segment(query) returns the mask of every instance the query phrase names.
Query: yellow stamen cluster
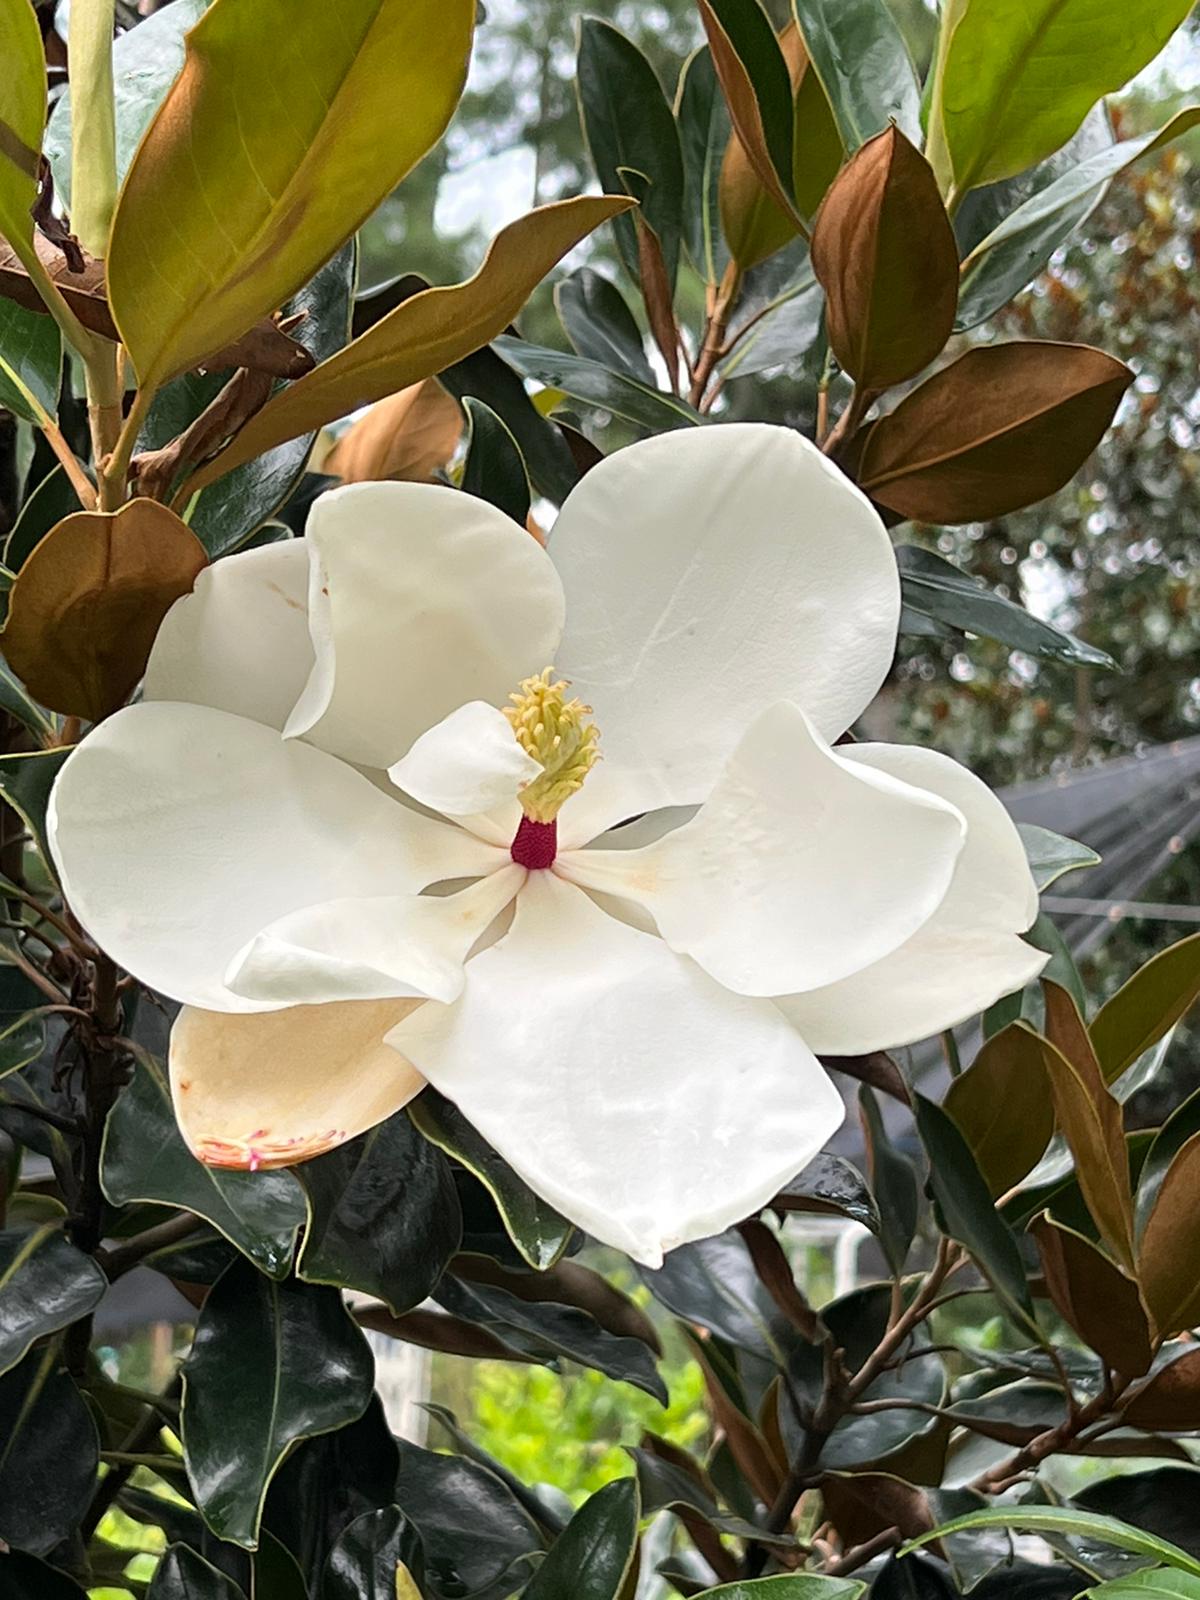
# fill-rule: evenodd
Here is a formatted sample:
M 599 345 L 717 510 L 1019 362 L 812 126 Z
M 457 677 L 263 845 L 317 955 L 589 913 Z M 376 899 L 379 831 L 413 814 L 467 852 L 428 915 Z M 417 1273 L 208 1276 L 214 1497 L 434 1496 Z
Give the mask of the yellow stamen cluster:
M 524 814 L 535 822 L 548 823 L 554 819 L 567 799 L 581 788 L 588 773 L 599 757 L 597 728 L 586 720 L 592 710 L 577 699 L 566 700 L 567 681 L 554 681 L 549 666 L 541 674 L 524 680 L 504 711 L 522 748 L 543 766 L 544 771 L 521 788 L 520 799 Z

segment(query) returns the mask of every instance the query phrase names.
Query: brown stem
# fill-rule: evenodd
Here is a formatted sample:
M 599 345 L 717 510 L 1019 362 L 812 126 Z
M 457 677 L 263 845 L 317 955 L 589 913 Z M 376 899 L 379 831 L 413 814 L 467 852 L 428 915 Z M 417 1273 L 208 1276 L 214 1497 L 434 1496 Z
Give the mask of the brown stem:
M 741 272 L 731 261 L 726 268 L 716 295 L 712 311 L 708 319 L 701 348 L 695 364 L 689 398 L 691 404 L 697 408 L 701 406 L 712 373 L 723 352 L 729 316 L 736 302 L 741 283 Z
M 880 1374 L 916 1327 L 930 1315 L 933 1303 L 945 1279 L 966 1260 L 959 1247 L 944 1238 L 940 1243 L 934 1263 L 917 1293 L 908 1307 L 894 1322 L 871 1355 L 851 1380 L 846 1393 L 847 1405 L 857 1400 Z
M 111 1282 L 138 1265 L 147 1257 L 156 1251 L 180 1242 L 204 1226 L 203 1220 L 189 1212 L 184 1212 L 135 1235 L 107 1249 L 97 1249 L 96 1258 Z
M 997 1464 L 974 1480 L 970 1487 L 981 1493 L 994 1494 L 1003 1492 L 1050 1455 L 1069 1450 L 1083 1432 L 1094 1424 L 1119 1420 L 1120 1399 L 1133 1380 L 1118 1377 L 1085 1405 L 1076 1409 L 1061 1423 L 1037 1436 L 1007 1459 Z
M 901 1542 L 902 1534 L 900 1528 L 892 1527 L 881 1531 L 869 1540 L 847 1551 L 839 1559 L 822 1568 L 822 1576 L 837 1577 L 848 1575 L 862 1568 L 877 1556 L 896 1547 Z
M 877 396 L 875 391 L 864 390 L 856 386 L 847 405 L 832 429 L 821 442 L 822 453 L 832 456 L 854 433 Z

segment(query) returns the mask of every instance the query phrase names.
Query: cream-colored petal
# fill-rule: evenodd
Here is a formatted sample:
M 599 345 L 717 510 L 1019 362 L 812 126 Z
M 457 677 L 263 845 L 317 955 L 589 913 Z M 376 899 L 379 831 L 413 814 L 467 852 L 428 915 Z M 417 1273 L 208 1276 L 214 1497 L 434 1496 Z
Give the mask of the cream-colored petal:
M 1019 938 L 1037 916 L 1038 895 L 1017 830 L 1000 802 L 979 779 L 949 757 L 917 747 L 862 743 L 838 752 L 847 761 L 939 795 L 954 805 L 967 820 L 967 836 L 948 893 L 927 923 L 893 953 L 841 981 L 807 993 L 787 996 L 777 1002 L 816 1051 L 834 1056 L 906 1045 L 964 1021 L 1036 977 L 1049 958 Z
M 480 876 L 508 863 L 507 854 L 447 823 L 417 814 L 347 765 L 304 743 L 286 741 L 266 726 L 204 706 L 156 702 L 127 707 L 97 727 L 64 764 L 54 786 L 47 818 L 51 846 L 69 905 L 104 949 L 143 982 L 180 1001 L 222 1011 L 263 1010 L 268 1005 L 234 994 L 222 980 L 230 962 L 254 935 L 288 913 L 337 898 L 410 894 L 440 880 Z
M 560 854 L 555 871 L 586 888 L 623 896 L 651 914 L 663 938 L 735 992 L 766 997 L 821 987 L 860 969 L 897 948 L 929 919 L 946 894 L 967 827 L 959 811 L 944 798 L 859 762 L 850 762 L 824 742 L 798 707 L 783 701 L 757 716 L 729 759 L 713 793 L 693 819 L 638 851 L 589 849 Z
M 169 1056 L 170 1078 L 177 1119 L 186 1142 L 199 1159 L 213 1166 L 239 1168 L 278 1167 L 313 1157 L 376 1125 L 401 1108 L 424 1087 L 424 1080 L 406 1060 L 383 1043 L 384 1036 L 423 1002 L 409 999 L 293 1007 L 268 1013 L 237 1016 L 185 1007 L 172 1028 Z
M 448 1002 L 458 998 L 464 983 L 463 964 L 471 949 L 514 898 L 526 876 L 524 868 L 512 862 L 453 895 L 335 899 L 292 912 L 258 933 L 232 961 L 224 980 L 232 991 L 256 1002 L 306 1003 L 415 996 Z
M 512 727 L 499 709 L 477 700 L 460 707 L 418 738 L 406 755 L 387 771 L 392 782 L 415 800 L 437 812 L 462 819 L 513 804 L 521 787 L 540 775 L 542 766 L 519 745 Z
M 402 757 L 421 734 L 469 701 L 482 700 L 499 708 L 522 679 L 553 662 L 561 634 L 564 604 L 560 579 L 544 550 L 520 526 L 480 498 L 447 487 L 391 482 L 352 484 L 321 495 L 310 512 L 305 536 L 316 552 L 309 595 L 309 623 L 316 652 L 315 666 L 285 730 L 354 763 L 386 769 Z
M 652 1266 L 673 1246 L 720 1231 L 765 1203 L 819 1151 L 843 1119 L 842 1100 L 809 1050 L 770 1002 L 733 995 L 657 939 L 610 918 L 581 891 L 545 871 L 531 873 L 519 897 L 513 927 L 496 945 L 471 959 L 464 996 L 451 1007 L 429 1002 L 394 1029 L 388 1040 L 459 1109 L 530 1186 L 586 1231 Z
M 659 807 L 703 801 L 752 716 L 782 698 L 797 701 L 827 740 L 842 734 L 869 703 L 891 667 L 901 602 L 897 569 L 887 532 L 868 500 L 816 447 L 793 430 L 752 422 L 667 433 L 616 451 L 586 474 L 564 504 L 548 545 L 567 593 L 567 621 L 556 667 L 595 712 L 605 759 L 563 811 L 562 828 L 579 844 L 624 818 Z
M 285 540 L 216 561 L 200 574 L 192 591 L 174 603 L 161 624 L 147 667 L 142 695 L 145 700 L 186 702 L 214 707 L 282 730 L 311 672 L 315 658 L 308 628 L 309 548 L 304 540 Z

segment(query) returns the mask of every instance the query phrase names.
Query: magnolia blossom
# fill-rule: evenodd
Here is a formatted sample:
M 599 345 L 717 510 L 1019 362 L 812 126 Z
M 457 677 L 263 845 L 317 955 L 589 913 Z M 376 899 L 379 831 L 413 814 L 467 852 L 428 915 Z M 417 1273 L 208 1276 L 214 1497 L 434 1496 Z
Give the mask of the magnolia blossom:
M 816 1058 L 905 1044 L 956 1023 L 1034 977 L 1046 958 L 1019 939 L 1036 914 L 1036 893 L 1017 834 L 997 800 L 962 766 L 923 748 L 837 741 L 875 695 L 892 661 L 901 599 L 886 530 L 867 501 L 808 441 L 781 427 L 730 424 L 668 434 L 621 450 L 591 470 L 563 505 L 547 551 L 495 508 L 453 488 L 379 482 L 334 489 L 313 506 L 307 536 L 220 560 L 167 615 L 148 667 L 143 701 L 97 726 L 61 770 L 50 807 L 49 834 L 68 900 L 96 940 L 141 981 L 184 1003 L 171 1039 L 170 1072 L 180 1128 L 202 1161 L 243 1168 L 287 1164 L 323 1151 L 391 1115 L 431 1082 L 534 1189 L 588 1232 L 654 1265 L 672 1245 L 716 1232 L 765 1203 L 818 1152 L 843 1119 L 842 1101 Z

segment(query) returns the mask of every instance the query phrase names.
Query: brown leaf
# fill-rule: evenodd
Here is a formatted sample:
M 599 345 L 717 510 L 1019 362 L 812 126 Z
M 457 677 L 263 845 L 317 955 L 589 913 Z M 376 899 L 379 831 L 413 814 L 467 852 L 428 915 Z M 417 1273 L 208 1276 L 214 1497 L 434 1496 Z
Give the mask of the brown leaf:
M 782 1479 L 766 1441 L 754 1423 L 735 1406 L 707 1358 L 704 1340 L 688 1331 L 687 1335 L 692 1352 L 703 1373 L 713 1415 L 726 1437 L 730 1451 L 739 1469 L 753 1490 L 764 1503 L 770 1505 L 780 1490 Z
M 1014 1022 L 983 1043 L 970 1067 L 951 1083 L 943 1103 L 964 1136 L 994 1198 L 1006 1192 L 1028 1174 L 1040 1159 L 1054 1130 L 1054 1108 L 1037 1036 L 1028 1028 Z
M 1168 1335 L 1200 1325 L 1200 1134 L 1193 1135 L 1178 1151 L 1167 1170 L 1141 1238 L 1138 1255 L 1139 1275 L 1145 1298 L 1159 1335 Z
M 801 230 L 793 212 L 783 207 L 764 186 L 736 129 L 731 134 L 722 163 L 717 193 L 723 234 L 733 260 L 744 273 L 790 243 Z M 779 45 L 789 70 L 794 95 L 802 82 L 815 81 L 798 27 L 792 21 L 779 33 Z M 832 168 L 835 173 L 841 152 L 839 143 Z
M 156 500 L 169 501 L 171 488 L 182 471 L 216 452 L 270 398 L 273 382 L 270 374 L 241 367 L 189 426 L 166 446 L 134 457 L 130 466 L 137 493 Z
M 826 1473 L 819 1482 L 825 1514 L 834 1525 L 845 1549 L 862 1544 L 889 1528 L 897 1528 L 905 1539 L 919 1537 L 937 1525 L 927 1495 L 919 1488 L 891 1474 L 880 1472 L 854 1473 Z
M 911 1105 L 911 1098 L 903 1076 L 895 1062 L 885 1051 L 875 1051 L 865 1055 L 843 1057 L 821 1056 L 822 1065 L 872 1087 L 905 1105 Z
M 347 483 L 390 479 L 427 483 L 451 459 L 463 433 L 463 414 L 457 401 L 432 377 L 412 385 L 375 404 L 339 438 L 323 462 L 321 470 Z
M 727 33 L 707 0 L 696 0 L 710 48 L 714 68 L 728 107 L 732 124 L 750 165 L 764 189 L 785 213 L 795 214 L 794 204 L 780 182 L 769 152 L 752 82 Z
M 893 125 L 866 143 L 835 179 L 820 208 L 814 226 L 811 251 L 813 271 L 826 292 L 826 322 L 830 344 L 843 369 L 865 390 L 882 390 L 915 376 L 935 359 L 951 336 L 957 308 L 959 265 L 956 239 L 931 167 L 917 148 Z
M 134 499 L 114 513 L 78 512 L 58 523 L 37 544 L 18 573 L 10 593 L 8 617 L 0 639 L 7 662 L 37 700 L 52 709 L 96 722 L 124 703 L 142 675 L 159 623 L 174 601 L 189 591 L 208 560 L 203 546 L 187 526 L 165 506 L 148 499 Z
M 661 1344 L 653 1324 L 642 1309 L 599 1274 L 570 1259 L 564 1259 L 544 1271 L 513 1271 L 503 1267 L 489 1257 L 464 1253 L 454 1259 L 452 1270 L 460 1278 L 501 1288 L 529 1303 L 552 1302 L 576 1307 L 587 1312 L 605 1329 L 614 1335 L 638 1339 L 657 1354 L 661 1354 Z
M 305 347 L 282 330 L 273 319 L 264 319 L 231 345 L 213 353 L 203 364 L 212 371 L 243 366 L 278 377 L 294 379 L 314 368 L 314 358 Z M 39 236 L 34 238 L 38 254 L 74 314 L 85 328 L 115 342 L 119 338 L 106 297 L 103 261 L 84 255 L 83 271 L 72 272 L 58 248 L 48 240 Z M 0 240 L 0 295 L 36 313 L 47 313 L 43 300 L 13 250 Z
M 697 1512 L 680 1503 L 673 1506 L 672 1510 L 718 1578 L 730 1582 L 738 1576 L 739 1564 L 723 1543 L 719 1533 Z M 642 1450 L 674 1466 L 686 1474 L 697 1486 L 701 1494 L 715 1503 L 720 1503 L 720 1495 L 699 1462 L 685 1450 L 658 1435 L 648 1431 L 643 1433 L 639 1443 Z
M 742 1222 L 738 1230 L 747 1246 L 757 1275 L 782 1313 L 803 1338 L 813 1343 L 819 1342 L 822 1336 L 820 1319 L 798 1288 L 789 1262 L 776 1235 L 759 1220 Z
M 1161 1368 L 1138 1390 L 1124 1408 L 1125 1419 L 1130 1425 L 1146 1429 L 1178 1432 L 1200 1428 L 1200 1345 L 1181 1355 Z
M 973 349 L 923 383 L 873 426 L 859 464 L 859 483 L 875 501 L 907 518 L 934 523 L 953 524 L 990 519 L 1041 500 L 1064 486 L 1087 459 L 1104 434 L 1133 375 L 1129 368 L 1101 351 L 1082 345 L 1017 342 Z
M 651 333 L 666 366 L 672 392 L 679 394 L 680 336 L 674 313 L 672 289 L 658 236 L 645 220 L 644 213 L 640 209 L 633 214 L 638 246 L 639 272 L 643 300 Z
M 1044 978 L 1047 1037 L 1039 1041 L 1059 1125 L 1074 1157 L 1080 1190 L 1101 1236 L 1121 1265 L 1133 1272 L 1133 1213 L 1122 1109 L 1105 1084 L 1085 1026 L 1068 991 Z
M 1063 1318 L 1112 1369 L 1126 1377 L 1138 1377 L 1148 1371 L 1152 1360 L 1150 1329 L 1137 1284 L 1117 1268 L 1091 1241 L 1042 1213 L 1030 1226 L 1041 1256 L 1046 1284 L 1052 1301 Z
M 535 1358 L 523 1356 L 481 1327 L 441 1313 L 417 1309 L 396 1317 L 384 1304 L 373 1304 L 355 1309 L 354 1316 L 360 1326 L 430 1350 L 479 1359 L 499 1360 L 516 1363 L 535 1364 Z

